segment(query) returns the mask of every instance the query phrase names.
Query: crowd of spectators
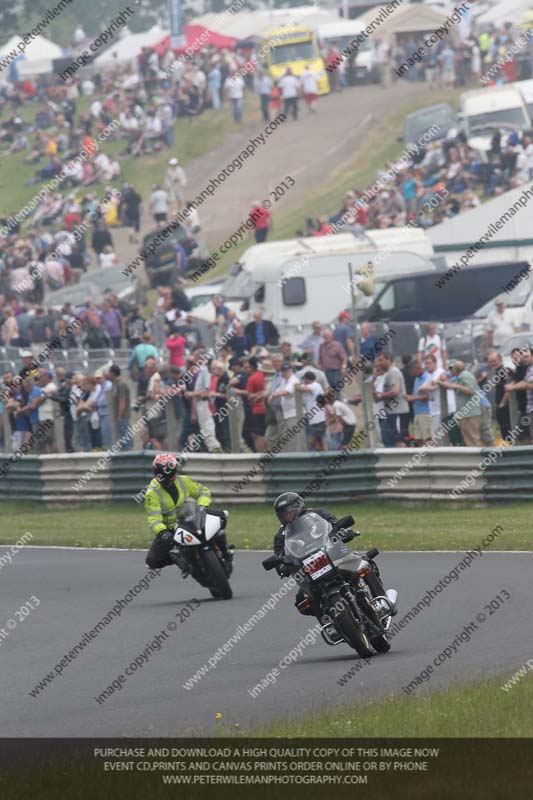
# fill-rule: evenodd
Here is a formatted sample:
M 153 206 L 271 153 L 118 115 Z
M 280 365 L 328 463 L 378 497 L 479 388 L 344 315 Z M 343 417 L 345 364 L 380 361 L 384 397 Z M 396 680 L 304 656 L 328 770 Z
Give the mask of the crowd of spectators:
M 305 228 L 298 231 L 299 235 L 318 236 L 351 231 L 361 235 L 365 229 L 388 228 L 408 225 L 426 229 L 478 206 L 486 200 L 529 182 L 533 175 L 533 137 L 523 132 L 512 132 L 504 144 L 499 131 L 494 133 L 486 160 L 478 151 L 469 147 L 464 132 L 459 132 L 443 141 L 434 142 L 418 147 L 417 155 L 403 155 L 396 161 L 390 162 L 379 173 L 373 186 L 368 189 L 357 188 L 347 191 L 342 204 L 336 213 L 306 219 Z
M 391 356 L 384 353 L 377 358 L 373 370 L 368 369 L 367 380 L 372 382 L 375 414 L 379 414 L 382 444 L 386 447 L 433 446 L 449 442 L 453 446 L 491 447 L 533 443 L 533 429 L 529 416 L 533 411 L 533 352 L 529 346 L 514 348 L 511 353 L 511 364 L 504 363 L 500 350 L 504 341 L 517 330 L 509 319 L 503 300 L 499 299 L 497 309 L 487 322 L 486 331 L 487 349 L 484 361 L 470 368 L 461 360 L 448 358 L 444 337 L 438 333 L 436 323 L 429 323 L 425 334 L 419 341 L 417 353 L 403 355 L 401 368 L 395 365 Z M 516 402 L 511 398 L 515 392 Z
M 66 306 L 59 313 L 48 314 L 42 309 L 28 322 L 26 312 L 13 304 L 3 313 L 2 335 L 22 327 L 29 349 L 22 349 L 23 381 L 11 371 L 4 373 L 0 393 L 0 420 L 6 448 L 15 451 L 26 445 L 38 452 L 81 452 L 108 449 L 123 436 L 121 448 L 174 449 L 215 453 L 313 450 L 318 452 L 364 445 L 363 391 L 372 404 L 372 417 L 378 420 L 376 447 L 430 446 L 448 441 L 453 445 L 484 446 L 530 441 L 530 427 L 526 415 L 533 412 L 533 354 L 526 348 L 513 350 L 513 367 L 504 366 L 499 349 L 508 321 L 502 305 L 487 328 L 487 360 L 471 371 L 461 360 L 449 360 L 443 335 L 432 322 L 419 340 L 417 353 L 403 355 L 398 367 L 367 321 L 360 324 L 358 347 L 354 342 L 353 324 L 348 312 L 341 312 L 333 327 L 314 321 L 298 346 L 280 340 L 277 328 L 257 311 L 245 326 L 218 296 L 214 296 L 216 351 L 206 346 L 206 327 L 200 327 L 188 310 L 184 291 L 161 288 L 152 321 L 145 319 L 136 305 L 124 314 L 115 296 L 98 306 L 87 304 L 75 310 Z M 68 346 L 108 348 L 108 361 L 96 370 L 68 370 L 68 364 L 37 366 L 37 356 L 48 343 L 74 327 Z M 113 356 L 121 346 L 129 353 L 128 362 L 118 367 Z M 137 440 L 130 427 L 136 418 L 144 420 Z M 294 435 L 294 427 L 307 414 L 303 436 Z M 516 391 L 517 414 L 512 425 L 511 400 Z M 164 332 L 163 338 L 154 335 L 157 328 Z M 35 436 L 46 425 L 46 435 Z M 56 422 L 62 420 L 62 435 Z
M 135 414 L 144 416 L 168 394 L 168 403 L 143 426 L 139 446 L 191 448 L 214 452 L 261 452 L 276 445 L 303 411 L 310 415 L 305 432 L 305 448 L 320 451 L 348 447 L 363 424 L 356 377 L 358 356 L 366 356 L 365 372 L 379 425 L 379 444 L 386 447 L 429 443 L 439 432 L 442 398 L 446 396 L 446 416 L 455 415 L 459 427 L 448 435 L 454 444 L 493 444 L 496 438 L 505 439 L 510 427 L 509 405 L 514 391 L 522 413 L 529 411 L 528 353 L 518 352 L 504 382 L 486 399 L 478 382 L 495 367 L 505 314 L 493 320 L 487 358 L 474 375 L 461 362 L 447 363 L 444 343 L 431 325 L 416 354 L 405 354 L 401 370 L 387 353 L 379 353 L 371 326 L 361 323 L 359 353 L 355 347 L 351 318 L 343 311 L 331 329 L 316 320 L 297 348 L 279 340 L 278 330 L 258 312 L 247 325 L 216 296 L 213 327 L 223 344 L 212 359 L 183 287 L 161 288 L 152 320 L 145 319 L 139 307 L 108 292 L 101 301 L 56 306 L 52 292 L 77 281 L 93 264 L 103 271 L 120 263 L 111 229 L 119 222 L 130 227 L 130 241 L 139 241 L 142 199 L 134 187 L 119 181 L 120 159 L 173 146 L 174 120 L 229 103 L 239 123 L 245 86 L 258 94 L 265 121 L 276 103 L 297 115 L 297 97 L 303 90 L 288 77 L 289 96 L 261 72 L 239 81 L 238 71 L 248 57 L 206 47 L 188 62 L 146 47 L 137 68 L 114 66 L 108 72 L 76 77 L 64 83 L 20 81 L 0 88 L 0 149 L 3 154 L 21 153 L 35 171 L 30 183 L 39 184 L 58 176 L 71 193 L 51 192 L 28 216 L 31 227 L 14 219 L 13 209 L 3 209 L 0 245 L 0 346 L 19 349 L 26 372 L 22 382 L 8 369 L 3 376 L 0 406 L 3 447 L 16 450 L 28 443 L 39 452 L 106 450 L 128 429 Z M 533 177 L 533 143 L 527 135 L 513 133 L 504 146 L 496 133 L 486 161 L 469 148 L 463 133 L 418 148 L 416 155 L 386 165 L 371 191 L 349 190 L 337 214 L 307 221 L 305 234 L 315 235 L 405 225 L 431 226 Z M 506 28 L 463 42 L 454 52 L 458 85 L 478 68 L 489 66 L 509 43 L 512 31 Z M 146 206 L 157 226 L 186 205 L 186 174 L 176 158 L 171 158 L 160 183 L 155 185 Z M 101 368 L 59 366 L 51 355 L 47 365 L 35 365 L 36 356 L 52 341 L 60 339 L 62 351 L 106 354 Z M 100 151 L 100 140 L 122 141 L 125 147 L 117 160 Z M 176 244 L 177 272 L 185 272 L 187 252 Z M 288 437 L 287 450 L 303 448 L 301 436 Z M 87 112 L 78 114 L 79 97 L 90 97 Z M 438 70 L 445 62 L 446 44 L 436 52 Z M 270 222 L 255 232 L 257 241 L 265 241 Z M 25 124 L 19 115 L 30 104 L 33 118 Z M 199 222 L 197 213 L 188 215 L 191 233 Z M 314 111 L 315 93 L 309 84 L 308 106 Z M 46 422 L 47 434 L 39 439 L 33 435 Z M 406 78 L 419 79 L 428 62 Z M 118 366 L 116 354 L 123 349 L 129 354 Z M 186 375 L 187 387 L 174 391 Z M 134 447 L 132 435 L 121 447 Z M 405 50 L 417 43 L 405 40 Z
M 528 182 L 533 174 L 533 124 L 532 131 L 527 133 L 516 131 L 505 137 L 495 130 L 487 156 L 469 147 L 463 131 L 451 130 L 442 141 L 443 130 L 439 132 L 439 141 L 424 143 L 418 142 L 399 159 L 389 163 L 379 173 L 373 187 L 365 190 L 358 188 L 348 191 L 339 212 L 308 219 L 299 234 L 317 236 L 349 230 L 359 233 L 366 228 L 388 228 L 407 224 L 423 228 L 428 228 L 479 205 L 482 201 Z M 425 54 L 396 76 L 396 80 L 425 81 L 432 86 L 481 87 L 533 77 L 533 36 L 509 22 L 498 26 L 491 25 L 483 33 L 459 40 L 445 39 L 432 48 L 424 48 Z M 408 60 L 423 42 L 423 35 L 403 34 L 397 36 L 394 48 L 378 45 L 392 73 Z M 334 61 L 337 54 L 334 48 L 327 56 Z
M 465 39 L 447 37 L 432 47 L 424 46 L 425 33 L 406 33 L 398 35 L 391 59 L 392 74 L 410 81 L 425 81 L 429 87 L 465 87 L 478 82 L 487 74 L 486 85 L 533 78 L 533 42 L 526 31 L 510 22 L 499 25 L 491 24 L 479 35 L 472 32 Z M 420 49 L 421 57 L 417 59 L 409 58 Z

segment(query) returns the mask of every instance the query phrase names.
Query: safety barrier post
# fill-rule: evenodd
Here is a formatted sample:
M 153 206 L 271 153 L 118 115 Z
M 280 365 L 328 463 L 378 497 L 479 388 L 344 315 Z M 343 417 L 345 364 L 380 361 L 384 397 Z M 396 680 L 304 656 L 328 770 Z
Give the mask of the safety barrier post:
M 441 422 L 445 418 L 449 415 L 448 404 L 448 391 L 445 387 L 441 386 L 437 389 L 440 393 Z M 437 443 L 437 446 L 450 446 L 450 441 L 449 436 L 447 432 L 443 432 Z
M 231 453 L 239 453 L 241 450 L 241 434 L 244 417 L 244 411 L 241 398 L 236 393 L 234 388 L 230 387 L 227 394 L 227 402 L 230 443 Z

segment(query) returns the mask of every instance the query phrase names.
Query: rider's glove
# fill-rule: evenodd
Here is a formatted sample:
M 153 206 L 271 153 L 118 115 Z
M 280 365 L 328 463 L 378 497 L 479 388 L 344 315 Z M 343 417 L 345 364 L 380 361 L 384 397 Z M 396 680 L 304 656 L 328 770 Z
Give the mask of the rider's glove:
M 173 539 L 173 534 L 170 530 L 166 530 L 162 532 L 161 537 L 162 541 L 167 542 L 171 542 Z
M 290 570 L 288 566 L 283 564 L 276 567 L 277 574 L 281 577 L 286 577 L 290 575 Z

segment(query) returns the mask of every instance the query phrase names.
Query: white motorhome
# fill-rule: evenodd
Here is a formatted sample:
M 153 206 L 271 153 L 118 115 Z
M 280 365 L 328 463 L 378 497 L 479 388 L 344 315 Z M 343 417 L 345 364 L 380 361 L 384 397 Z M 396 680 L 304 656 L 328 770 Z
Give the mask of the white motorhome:
M 356 20 L 347 20 L 339 19 L 338 21 L 321 24 L 317 27 L 317 35 L 320 45 L 327 49 L 333 45 L 341 52 L 346 48 L 350 48 L 356 37 L 364 31 L 365 26 Z M 358 81 L 379 81 L 379 73 L 374 42 L 371 37 L 367 36 L 359 43 L 354 61 L 354 78 Z
M 486 153 L 490 148 L 493 135 L 497 131 L 501 131 L 504 144 L 508 135 L 514 131 L 525 131 L 531 127 L 531 122 L 525 100 L 521 92 L 512 86 L 508 85 L 500 87 L 496 86 L 482 89 L 464 92 L 460 97 L 461 111 L 460 117 L 465 130 L 469 146 L 482 153 Z
M 314 319 L 330 321 L 352 302 L 348 264 L 352 265 L 354 273 L 360 270 L 366 273 L 369 262 L 373 265 L 376 292 L 391 277 L 437 269 L 430 259 L 434 251 L 427 236 L 421 229 L 407 227 L 385 230 L 368 231 L 365 237 L 359 238 L 350 233 L 320 237 L 313 237 L 254 245 L 246 250 L 238 263 L 233 266 L 222 290 L 223 298 L 230 302 L 240 301 L 249 318 L 258 308 L 275 324 L 283 338 L 296 343 Z M 356 291 L 359 309 L 370 304 L 371 299 Z

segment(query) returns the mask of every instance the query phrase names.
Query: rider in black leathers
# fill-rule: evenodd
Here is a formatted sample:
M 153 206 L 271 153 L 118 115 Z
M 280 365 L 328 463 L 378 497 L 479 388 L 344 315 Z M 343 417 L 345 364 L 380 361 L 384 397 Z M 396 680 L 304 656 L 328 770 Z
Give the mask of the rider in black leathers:
M 281 525 L 275 535 L 273 547 L 275 556 L 281 557 L 285 556 L 285 527 L 296 518 L 308 513 L 315 513 L 329 522 L 334 526 L 337 521 L 337 517 L 325 509 L 317 508 L 312 509 L 305 506 L 305 502 L 301 496 L 294 492 L 285 492 L 279 496 L 274 503 L 274 509 Z M 295 599 L 295 605 L 299 612 L 306 615 L 313 615 L 320 620 L 320 609 L 314 606 L 301 587 L 297 591 Z M 372 577 L 375 582 L 374 586 L 370 587 L 374 596 L 386 594 L 380 579 L 378 568 L 374 561 L 369 561 L 373 569 L 374 574 Z M 291 574 L 291 570 L 286 565 L 280 565 L 275 569 L 282 578 Z

